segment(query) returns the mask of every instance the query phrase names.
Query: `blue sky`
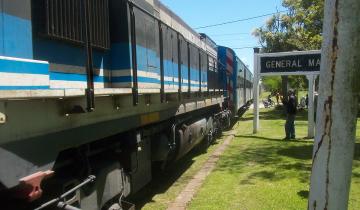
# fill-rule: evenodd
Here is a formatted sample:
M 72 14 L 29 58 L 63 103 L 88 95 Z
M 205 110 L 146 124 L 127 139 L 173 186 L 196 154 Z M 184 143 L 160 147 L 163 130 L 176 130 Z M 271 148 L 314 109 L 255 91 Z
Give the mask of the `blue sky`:
M 193 28 L 229 21 L 257 16 L 283 10 L 285 9 L 281 6 L 282 0 L 160 0 L 178 15 Z M 251 35 L 251 34 L 254 29 L 264 25 L 266 21 L 269 17 L 264 17 L 256 19 L 215 27 L 196 30 L 199 32 L 206 33 L 219 45 L 227 46 L 232 48 L 251 47 L 259 45 L 257 39 Z M 250 68 L 253 72 L 253 49 L 240 49 L 235 51 L 240 59 L 242 59 Z

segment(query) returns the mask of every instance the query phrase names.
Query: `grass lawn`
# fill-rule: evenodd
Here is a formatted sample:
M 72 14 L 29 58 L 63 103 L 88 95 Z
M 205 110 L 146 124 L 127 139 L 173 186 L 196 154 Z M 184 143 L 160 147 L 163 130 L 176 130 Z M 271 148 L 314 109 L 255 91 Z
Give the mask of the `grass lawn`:
M 238 210 L 255 210 L 262 209 L 267 210 L 272 209 L 276 210 L 285 209 L 307 209 L 307 201 L 309 190 L 309 180 L 311 169 L 311 161 L 313 140 L 303 140 L 307 133 L 307 113 L 305 112 L 299 114 L 296 121 L 296 129 L 298 140 L 294 141 L 285 141 L 281 140 L 284 136 L 284 119 L 281 119 L 282 111 L 271 109 L 265 110 L 261 110 L 260 133 L 256 135 L 252 135 L 252 117 L 251 113 L 247 113 L 244 118 L 239 124 L 236 137 L 227 150 L 220 159 L 215 170 L 209 176 L 201 189 L 190 205 L 188 209 L 201 210 L 219 209 Z M 354 161 L 353 175 L 349 205 L 349 209 L 360 209 L 360 126 L 358 126 L 358 138 Z

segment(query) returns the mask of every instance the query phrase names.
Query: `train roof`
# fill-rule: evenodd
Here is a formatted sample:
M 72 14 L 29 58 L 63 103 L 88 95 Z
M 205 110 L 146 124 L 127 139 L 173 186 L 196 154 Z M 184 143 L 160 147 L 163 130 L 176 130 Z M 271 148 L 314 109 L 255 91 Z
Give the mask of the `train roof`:
M 153 1 L 153 4 L 155 9 L 159 13 L 159 17 L 161 21 L 170 26 L 184 36 L 186 40 L 187 40 L 198 47 L 204 50 L 205 51 L 209 52 L 214 56 L 216 57 L 216 48 L 208 43 L 204 42 L 206 41 L 201 40 L 201 35 L 198 33 L 193 29 L 182 19 L 170 9 L 160 1 L 158 0 L 145 0 L 148 1 Z
M 216 42 L 211 39 L 208 35 L 204 33 L 200 33 L 201 38 L 206 40 L 206 42 L 210 45 L 212 45 L 215 49 L 217 46 Z
M 154 3 L 156 5 L 160 8 L 159 9 L 171 16 L 172 18 L 183 26 L 189 31 L 195 35 L 199 37 L 200 37 L 200 34 L 198 33 L 193 29 L 183 20 L 176 14 L 164 4 L 158 0 L 155 0 Z

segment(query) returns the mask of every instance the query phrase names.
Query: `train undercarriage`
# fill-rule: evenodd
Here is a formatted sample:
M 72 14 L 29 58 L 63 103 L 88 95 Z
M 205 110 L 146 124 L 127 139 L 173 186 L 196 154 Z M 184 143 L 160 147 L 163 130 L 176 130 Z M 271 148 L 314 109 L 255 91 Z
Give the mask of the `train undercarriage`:
M 223 108 L 219 102 L 212 105 L 176 115 L 165 120 L 134 128 L 103 138 L 63 150 L 59 152 L 50 171 L 46 171 L 39 174 L 35 173 L 20 180 L 20 184 L 10 189 L 2 185 L 1 196 L 4 209 L 84 209 L 88 210 L 103 209 L 125 209 L 132 206 L 125 202 L 125 198 L 137 192 L 152 180 L 152 170 L 164 170 L 167 165 L 174 163 L 199 144 L 210 145 L 220 133 L 230 125 L 231 112 Z

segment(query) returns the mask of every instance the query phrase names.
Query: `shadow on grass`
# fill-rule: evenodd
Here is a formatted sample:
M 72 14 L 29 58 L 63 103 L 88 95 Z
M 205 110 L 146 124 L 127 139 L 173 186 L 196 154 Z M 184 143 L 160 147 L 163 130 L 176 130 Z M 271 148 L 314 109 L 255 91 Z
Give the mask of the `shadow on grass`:
M 354 160 L 356 160 L 360 161 L 360 143 L 356 143 L 355 146 L 354 156 Z M 360 139 L 356 140 L 359 141 L 359 140 Z
M 261 171 L 252 173 L 245 179 L 241 180 L 240 184 L 249 185 L 254 185 L 254 181 L 259 180 L 257 179 L 266 180 L 277 181 L 282 179 L 286 179 L 285 175 L 284 174 L 280 174 L 275 171 L 272 171 L 265 170 Z
M 353 175 L 353 177 L 360 178 L 360 173 L 358 173 L 354 172 Z
M 303 145 L 301 146 L 294 146 L 284 149 L 278 150 L 277 154 L 284 156 L 286 156 L 297 159 L 302 160 L 308 160 L 312 159 L 312 157 L 313 145 Z
M 279 142 L 289 143 L 293 142 L 302 143 L 312 143 L 312 141 L 306 140 L 306 141 L 298 139 L 286 141 L 282 139 L 276 138 L 270 138 L 261 136 L 245 135 L 235 135 L 235 137 L 244 138 L 248 138 L 260 140 L 272 141 Z
M 272 108 L 270 109 L 265 109 L 265 111 L 261 111 L 259 116 L 260 120 L 284 120 L 286 119 L 286 115 L 283 109 L 281 108 Z M 301 121 L 307 121 L 308 119 L 308 114 L 307 110 L 299 110 L 296 116 L 296 120 Z M 240 118 L 240 121 L 246 121 L 251 120 L 253 119 L 253 115 L 247 115 L 247 117 L 244 117 Z
M 244 179 L 240 181 L 240 184 L 253 185 L 257 179 L 273 181 L 277 181 L 290 178 L 297 178 L 302 183 L 308 183 L 310 179 L 312 154 L 313 152 L 313 141 L 305 141 L 301 140 L 289 141 L 285 141 L 274 138 L 262 137 L 263 136 L 241 135 L 236 135 L 236 137 L 250 139 L 249 141 L 254 140 L 254 146 L 250 145 L 240 153 L 233 151 L 227 153 L 216 170 L 222 171 L 226 171 L 229 173 L 237 173 L 248 172 L 250 166 L 255 166 L 260 169 L 251 173 Z M 360 143 L 355 143 L 355 149 L 354 160 L 360 160 Z M 306 193 L 305 192 L 298 192 L 299 196 L 306 198 Z M 360 173 L 353 172 L 354 177 L 360 178 Z M 258 141 L 265 141 L 270 143 L 261 143 Z M 237 148 L 232 148 L 232 150 L 240 150 Z
M 305 199 L 308 199 L 309 195 L 309 191 L 307 190 L 302 190 L 304 191 L 299 191 L 297 194 L 301 197 Z
M 289 141 L 285 141 L 274 138 L 272 138 L 257 136 L 237 135 L 236 137 L 246 138 L 254 141 L 254 145 L 250 145 L 240 153 L 235 151 L 231 151 L 225 154 L 218 166 L 216 170 L 223 171 L 230 173 L 234 173 L 249 172 L 247 170 L 253 170 L 248 168 L 254 166 L 262 170 L 255 170 L 244 179 L 240 181 L 240 184 L 253 184 L 257 179 L 273 181 L 277 181 L 291 177 L 298 178 L 300 182 L 304 183 L 308 182 L 311 169 L 312 150 L 313 146 L 312 141 L 303 141 L 299 140 Z M 232 148 L 229 150 L 240 150 L 237 148 Z M 258 141 L 265 141 L 268 143 L 262 143 Z

